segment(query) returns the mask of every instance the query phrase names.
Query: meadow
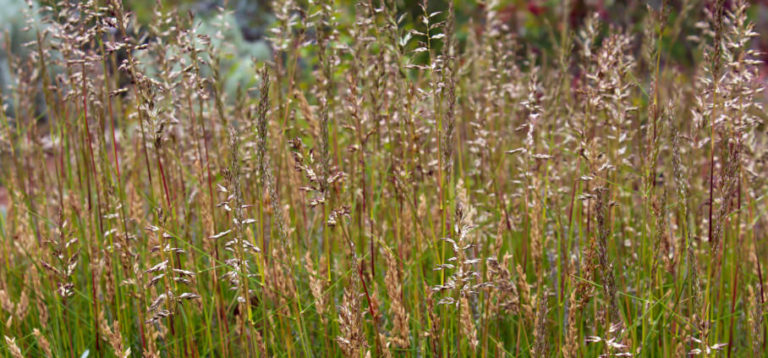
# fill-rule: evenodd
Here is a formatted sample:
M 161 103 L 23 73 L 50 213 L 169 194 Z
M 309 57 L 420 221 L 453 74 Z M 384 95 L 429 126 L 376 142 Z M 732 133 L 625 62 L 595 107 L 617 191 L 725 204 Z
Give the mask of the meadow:
M 454 2 L 431 4 L 424 0 L 413 14 L 396 1 L 273 0 L 269 60 L 233 61 L 232 46 L 222 39 L 226 20 L 209 32 L 196 25 L 193 13 L 157 6 L 145 26 L 118 0 L 46 2 L 25 11 L 32 40 L 8 57 L 14 80 L 0 90 L 0 312 L 0 357 L 31 357 L 753 357 L 766 356 L 765 289 L 768 151 L 759 56 L 752 43 L 757 33 L 746 1 L 660 1 L 623 26 L 599 11 L 574 20 L 567 0 L 540 33 L 547 50 L 532 45 L 511 26 L 499 2 L 460 3 L 477 10 L 458 21 Z M 248 73 L 246 83 L 228 82 L 232 72 Z M 685 64 L 673 44 L 685 44 Z

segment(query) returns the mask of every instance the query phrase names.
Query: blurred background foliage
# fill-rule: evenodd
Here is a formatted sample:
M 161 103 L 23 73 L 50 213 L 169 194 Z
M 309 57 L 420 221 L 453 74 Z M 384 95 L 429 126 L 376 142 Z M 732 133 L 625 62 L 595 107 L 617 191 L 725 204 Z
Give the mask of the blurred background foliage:
M 564 0 L 502 0 L 496 1 L 456 0 L 454 4 L 456 9 L 457 32 L 460 42 L 464 42 L 471 31 L 478 32 L 483 28 L 482 10 L 487 6 L 494 6 L 510 30 L 518 36 L 522 51 L 530 49 L 536 54 L 547 55 L 553 48 L 553 40 L 562 32 L 564 25 L 571 29 L 578 29 L 588 15 L 597 11 L 605 25 L 628 30 L 640 34 L 643 30 L 644 19 L 648 13 L 646 7 L 660 8 L 663 1 L 667 2 L 671 10 L 669 20 L 673 24 L 679 21 L 682 27 L 680 36 L 675 39 L 668 39 L 665 48 L 673 60 L 682 65 L 692 65 L 691 52 L 693 45 L 685 39 L 688 35 L 697 33 L 694 22 L 701 17 L 700 11 L 689 14 L 694 18 L 684 22 L 677 18 L 686 3 L 699 10 L 701 6 L 711 6 L 711 0 L 652 0 L 648 1 L 628 0 L 569 0 L 570 11 L 564 15 Z M 274 21 L 270 0 L 206 0 L 169 0 L 159 4 L 166 10 L 177 9 L 196 13 L 204 24 L 224 20 L 234 31 L 227 34 L 227 41 L 239 49 L 238 54 L 242 56 L 268 57 L 269 47 L 266 40 L 270 24 Z M 768 49 L 768 0 L 754 1 L 750 16 L 760 34 L 759 44 L 761 49 Z M 127 0 L 126 4 L 136 15 L 140 23 L 146 24 L 151 21 L 154 0 Z M 406 15 L 404 26 L 411 27 L 421 13 L 420 0 L 397 0 L 399 10 Z M 447 0 L 430 0 L 429 12 L 447 10 Z M 349 10 L 342 16 L 349 16 L 352 22 L 355 1 L 341 0 L 336 3 Z M 222 18 L 218 16 L 221 9 L 225 9 L 229 12 Z
M 540 0 L 532 1 L 514 0 L 482 1 L 458 0 L 454 3 L 456 11 L 457 37 L 461 48 L 470 36 L 479 34 L 483 28 L 482 10 L 489 5 L 494 7 L 509 29 L 518 39 L 520 58 L 531 57 L 536 61 L 555 61 L 550 56 L 564 30 L 577 30 L 589 14 L 598 12 L 605 28 L 611 27 L 627 30 L 642 37 L 644 20 L 648 15 L 647 7 L 660 8 L 663 1 L 668 2 L 670 26 L 666 32 L 673 32 L 676 25 L 680 29 L 674 39 L 670 34 L 662 40 L 667 64 L 690 69 L 696 60 L 693 56 L 695 45 L 688 37 L 698 34 L 695 24 L 701 17 L 701 7 L 712 6 L 712 0 L 655 0 L 648 1 L 590 0 L 569 0 L 569 12 L 564 13 L 564 0 Z M 156 6 L 166 11 L 175 10 L 181 14 L 193 14 L 200 32 L 209 35 L 220 50 L 223 86 L 231 99 L 236 91 L 253 85 L 254 73 L 252 60 L 262 61 L 271 59 L 271 47 L 269 41 L 269 28 L 275 21 L 271 0 L 125 0 L 123 5 L 134 14 L 139 27 L 151 27 Z M 8 65 L 8 50 L 23 58 L 24 50 L 22 44 L 34 40 L 34 33 L 25 29 L 40 7 L 48 3 L 39 3 L 34 0 L 0 0 L 0 35 L 2 39 L 0 53 L 0 82 L 5 92 L 14 79 Z M 768 44 L 768 0 L 754 1 L 749 14 L 760 36 L 755 45 L 767 60 Z M 396 0 L 400 11 L 404 16 L 403 26 L 411 29 L 421 13 L 420 0 Z M 347 9 L 336 14 L 341 24 L 354 22 L 354 0 L 337 0 L 340 9 Z M 429 0 L 429 12 L 447 9 L 447 0 Z M 694 7 L 685 20 L 678 16 L 687 4 Z M 635 41 L 635 51 L 641 51 L 641 41 Z M 6 105 L 10 108 L 8 98 L 4 98 Z M 305 69 L 313 65 L 304 63 Z M 768 72 L 763 69 L 761 78 Z M 299 0 L 300 5 L 309 0 Z M 731 0 L 726 0 L 727 7 Z

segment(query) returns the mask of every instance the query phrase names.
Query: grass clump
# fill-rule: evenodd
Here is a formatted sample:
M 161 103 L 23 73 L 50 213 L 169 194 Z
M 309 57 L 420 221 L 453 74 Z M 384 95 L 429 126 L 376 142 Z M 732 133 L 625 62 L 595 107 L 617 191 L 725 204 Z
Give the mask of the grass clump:
M 28 29 L 36 36 L 23 56 L 9 55 L 16 79 L 2 94 L 5 107 L 0 117 L 0 183 L 6 195 L 0 220 L 0 354 L 10 357 L 159 356 L 383 356 L 762 356 L 765 352 L 763 265 L 766 219 L 765 113 L 761 106 L 757 55 L 749 42 L 756 34 L 743 1 L 649 7 L 640 30 L 607 25 L 598 14 L 574 24 L 563 9 L 561 23 L 548 28 L 552 50 L 542 54 L 510 30 L 495 1 L 480 6 L 470 25 L 457 22 L 453 3 L 437 12 L 424 0 L 419 14 L 408 15 L 393 1 L 361 2 L 348 6 L 329 1 L 275 0 L 271 61 L 253 64 L 250 88 L 226 89 L 231 47 L 199 31 L 192 15 L 157 9 L 149 26 L 141 27 L 119 1 L 45 3 Z M 671 41 L 690 41 L 694 67 L 677 66 L 664 47 Z

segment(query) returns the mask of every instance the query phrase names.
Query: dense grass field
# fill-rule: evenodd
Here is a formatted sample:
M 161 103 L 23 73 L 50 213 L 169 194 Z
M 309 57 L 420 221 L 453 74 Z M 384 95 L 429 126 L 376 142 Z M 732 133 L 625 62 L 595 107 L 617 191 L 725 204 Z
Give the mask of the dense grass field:
M 232 68 L 228 44 L 199 30 L 189 12 L 157 10 L 149 26 L 140 26 L 119 0 L 49 3 L 27 29 L 37 38 L 10 59 L 15 81 L 1 90 L 5 106 L 0 117 L 0 356 L 9 357 L 567 357 L 628 356 L 651 357 L 757 357 L 766 355 L 766 269 L 768 148 L 758 56 L 750 41 L 756 34 L 745 1 L 679 1 L 651 6 L 630 26 L 616 26 L 605 13 L 572 22 L 564 1 L 560 20 L 545 26 L 546 52 L 526 42 L 503 20 L 498 2 L 477 3 L 477 16 L 458 24 L 452 2 L 442 9 L 423 2 L 421 15 L 407 13 L 395 1 L 274 0 L 275 21 L 269 33 L 273 59 L 247 68 Z M 251 71 L 251 83 L 228 92 L 226 82 L 231 71 Z M 682 65 L 670 50 L 673 43 L 685 43 L 691 63 Z

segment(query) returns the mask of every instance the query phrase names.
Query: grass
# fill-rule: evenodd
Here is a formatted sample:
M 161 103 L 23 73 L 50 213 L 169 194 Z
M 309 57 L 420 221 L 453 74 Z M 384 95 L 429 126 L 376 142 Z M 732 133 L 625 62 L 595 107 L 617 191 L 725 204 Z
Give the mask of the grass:
M 228 93 L 224 88 L 229 47 L 198 31 L 188 14 L 155 10 L 151 26 L 141 27 L 119 1 L 47 3 L 30 29 L 37 37 L 27 52 L 9 57 L 17 80 L 2 92 L 5 103 L 14 105 L 0 117 L 0 183 L 8 198 L 0 218 L 0 355 L 11 357 L 147 356 L 291 356 L 484 356 L 761 356 L 765 354 L 764 279 L 766 204 L 765 128 L 756 57 L 749 40 L 756 35 L 743 1 L 702 4 L 693 1 L 647 9 L 640 32 L 607 25 L 597 14 L 574 26 L 563 11 L 561 23 L 546 28 L 553 49 L 545 54 L 514 36 L 491 1 L 479 10 L 475 25 L 456 24 L 453 3 L 436 13 L 425 0 L 420 15 L 403 15 L 396 2 L 358 2 L 354 7 L 323 0 L 308 3 L 283 0 L 272 2 L 276 19 L 269 34 L 275 57 L 266 63 L 254 63 L 251 87 Z M 686 40 L 693 44 L 691 68 L 676 65 L 664 44 Z

